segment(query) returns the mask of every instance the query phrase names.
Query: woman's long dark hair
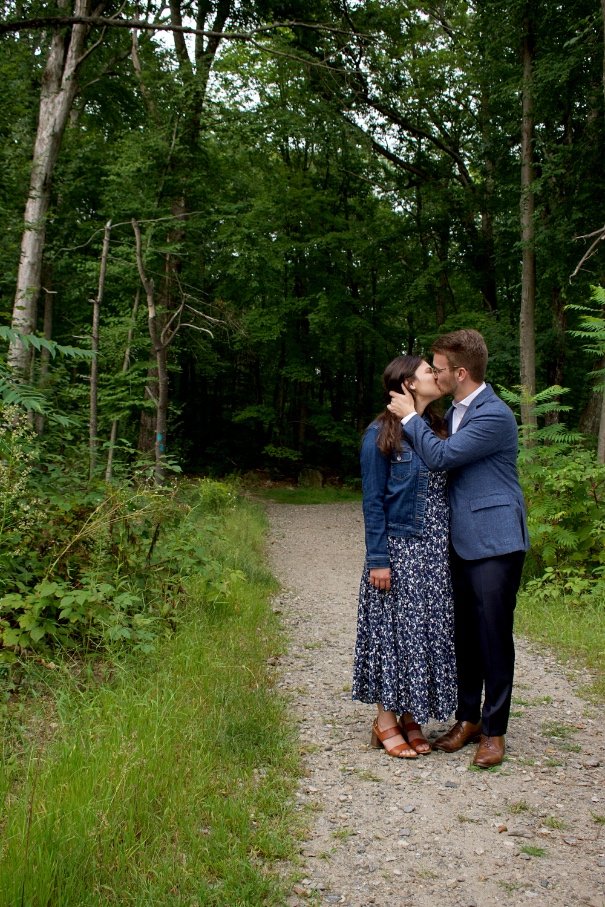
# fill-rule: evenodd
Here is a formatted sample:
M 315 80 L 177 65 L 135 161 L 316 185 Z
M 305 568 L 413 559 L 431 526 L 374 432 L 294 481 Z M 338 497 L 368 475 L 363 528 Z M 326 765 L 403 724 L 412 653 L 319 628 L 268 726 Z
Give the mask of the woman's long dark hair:
M 423 361 L 421 357 L 410 355 L 403 355 L 397 357 L 388 364 L 383 373 L 383 384 L 385 396 L 385 404 L 390 402 L 389 390 L 401 392 L 403 382 L 413 377 Z M 389 455 L 394 451 L 402 450 L 402 435 L 400 418 L 386 409 L 375 418 L 379 426 L 377 445 L 383 454 Z M 445 423 L 442 417 L 433 411 L 432 404 L 428 404 L 424 412 L 429 418 L 432 430 L 442 437 L 446 437 Z M 414 391 L 406 385 L 406 390 L 415 399 Z

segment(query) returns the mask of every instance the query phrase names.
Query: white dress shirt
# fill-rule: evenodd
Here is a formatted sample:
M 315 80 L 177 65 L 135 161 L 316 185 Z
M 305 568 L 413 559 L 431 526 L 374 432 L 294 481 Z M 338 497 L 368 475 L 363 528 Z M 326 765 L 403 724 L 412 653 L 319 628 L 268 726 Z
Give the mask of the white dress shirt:
M 470 403 L 487 387 L 484 381 L 480 386 L 461 401 L 453 401 L 452 404 L 454 411 L 452 419 L 452 435 L 457 431 Z

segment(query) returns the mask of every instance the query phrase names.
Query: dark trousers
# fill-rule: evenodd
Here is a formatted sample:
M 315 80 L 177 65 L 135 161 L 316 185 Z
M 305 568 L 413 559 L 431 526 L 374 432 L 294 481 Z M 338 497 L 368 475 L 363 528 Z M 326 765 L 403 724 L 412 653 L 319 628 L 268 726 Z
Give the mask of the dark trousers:
M 450 549 L 455 615 L 455 643 L 458 680 L 458 704 L 456 719 L 478 723 L 481 717 L 483 734 L 490 736 L 504 735 L 507 729 L 512 692 L 515 657 L 513 637 L 513 618 L 525 555 L 523 551 L 477 560 L 464 560 Z M 483 710 L 480 702 L 484 691 Z

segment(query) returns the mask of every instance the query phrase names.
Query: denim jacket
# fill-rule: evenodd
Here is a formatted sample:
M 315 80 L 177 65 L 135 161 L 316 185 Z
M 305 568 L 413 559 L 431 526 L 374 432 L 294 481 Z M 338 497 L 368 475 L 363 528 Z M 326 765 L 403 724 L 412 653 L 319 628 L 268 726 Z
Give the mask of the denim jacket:
M 402 449 L 385 456 L 377 446 L 379 426 L 375 421 L 368 428 L 363 437 L 360 454 L 363 498 L 363 511 L 365 528 L 366 562 L 368 569 L 390 567 L 387 536 L 404 537 L 423 537 L 429 470 L 402 435 Z

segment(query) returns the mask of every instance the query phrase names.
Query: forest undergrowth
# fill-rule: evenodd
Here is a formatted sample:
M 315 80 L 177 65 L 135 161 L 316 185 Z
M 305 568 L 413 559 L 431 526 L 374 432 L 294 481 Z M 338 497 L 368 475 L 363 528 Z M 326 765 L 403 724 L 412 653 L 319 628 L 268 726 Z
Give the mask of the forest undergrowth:
M 235 493 L 229 484 L 204 481 L 164 492 L 166 504 L 178 502 L 179 515 L 156 541 L 153 563 L 171 562 L 170 614 L 143 647 L 135 637 L 112 640 L 94 650 L 75 652 L 56 643 L 5 665 L 0 772 L 0 905 L 22 904 L 183 904 L 234 905 L 283 903 L 282 865 L 292 856 L 295 832 L 288 805 L 298 770 L 298 759 L 281 698 L 273 691 L 271 661 L 284 645 L 269 602 L 277 586 L 263 564 L 264 517 L 261 510 Z

